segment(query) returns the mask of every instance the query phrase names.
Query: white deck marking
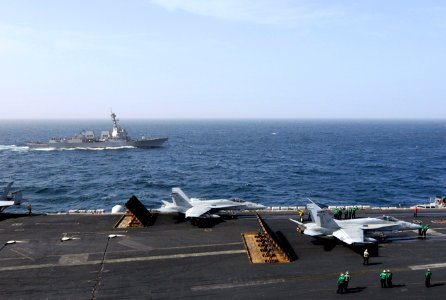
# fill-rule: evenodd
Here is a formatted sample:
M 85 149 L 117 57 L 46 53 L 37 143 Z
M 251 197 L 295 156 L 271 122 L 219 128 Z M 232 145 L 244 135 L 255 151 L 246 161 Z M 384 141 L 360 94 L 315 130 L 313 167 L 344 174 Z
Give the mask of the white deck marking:
M 434 263 L 436 264 L 432 264 L 418 265 L 410 266 L 408 267 L 412 270 L 418 270 L 427 269 L 442 268 L 446 267 L 446 263 Z
M 271 284 L 275 284 L 285 282 L 285 279 L 273 279 L 269 280 L 262 280 L 252 281 L 240 283 L 217 284 L 216 284 L 191 287 L 191 291 L 204 291 L 222 289 L 226 289 L 242 287 L 254 286 Z
M 135 257 L 112 259 L 107 259 L 103 262 L 106 264 L 111 263 L 119 263 L 147 261 L 157 260 L 174 259 L 187 258 L 194 257 L 215 256 L 222 255 L 239 254 L 246 253 L 245 249 L 241 250 L 235 250 L 219 251 L 211 252 L 191 253 L 179 254 L 165 255 L 153 256 Z M 44 264 L 24 265 L 20 266 L 0 267 L 0 272 L 7 271 L 25 270 L 34 269 L 51 268 L 56 267 L 79 266 L 100 264 L 102 260 L 94 260 L 92 261 L 73 261 L 73 263 L 68 265 L 66 264 L 52 263 Z M 73 257 L 73 255 L 70 256 Z
M 153 249 L 159 250 L 178 249 L 194 248 L 201 247 L 212 247 L 217 246 L 236 245 L 242 245 L 245 243 L 241 242 L 235 242 L 231 243 L 222 243 L 210 244 L 202 245 L 204 244 L 194 245 L 185 246 L 167 247 L 155 248 Z
M 197 253 L 177 254 L 169 255 L 149 256 L 143 257 L 125 258 L 111 259 L 107 259 L 106 258 L 105 263 L 119 263 L 123 262 L 144 261 L 170 259 L 187 258 L 192 257 L 213 256 L 220 255 L 235 254 L 246 253 L 246 250 L 242 249 L 244 250 L 229 250 L 225 251 L 205 252 Z
M 60 258 L 58 264 L 61 265 L 74 265 L 83 264 L 87 262 L 88 262 L 88 260 L 89 254 L 87 253 L 83 254 L 72 254 L 64 255 L 60 256 Z
M 18 254 L 23 257 L 32 261 L 34 261 L 34 260 L 31 256 L 27 255 L 24 253 L 22 252 L 27 252 L 29 251 L 24 251 L 24 249 L 23 249 L 17 248 L 19 249 L 10 249 L 10 251 L 11 251 Z
M 132 249 L 142 251 L 149 251 L 154 249 L 154 248 L 144 244 L 138 242 L 131 239 L 125 239 L 121 240 L 117 243 L 119 244 Z

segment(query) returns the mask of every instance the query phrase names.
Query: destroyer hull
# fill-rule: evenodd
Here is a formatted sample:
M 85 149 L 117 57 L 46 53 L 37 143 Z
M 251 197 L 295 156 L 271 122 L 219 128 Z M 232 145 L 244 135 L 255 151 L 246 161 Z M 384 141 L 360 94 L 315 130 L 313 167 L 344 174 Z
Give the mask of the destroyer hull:
M 112 131 L 102 131 L 99 138 L 96 136 L 93 130 L 84 130 L 80 133 L 70 137 L 65 138 L 53 137 L 47 143 L 36 141 L 38 142 L 30 142 L 25 145 L 32 149 L 44 148 L 57 149 L 65 149 L 82 148 L 86 149 L 97 148 L 120 148 L 125 147 L 148 148 L 152 148 L 161 147 L 167 138 L 163 137 L 155 138 L 157 137 L 149 138 L 144 137 L 141 139 L 135 140 L 128 136 L 126 130 L 119 126 L 118 121 L 116 118 L 116 114 L 112 112 L 111 114 L 112 124 Z
M 30 148 L 35 149 L 51 148 L 60 149 L 86 148 L 119 148 L 123 147 L 150 148 L 156 148 L 161 147 L 169 138 L 152 138 L 150 139 L 133 140 L 125 141 L 120 140 L 114 141 L 109 140 L 107 141 L 79 142 L 63 142 L 65 141 L 50 143 L 34 142 L 25 144 Z

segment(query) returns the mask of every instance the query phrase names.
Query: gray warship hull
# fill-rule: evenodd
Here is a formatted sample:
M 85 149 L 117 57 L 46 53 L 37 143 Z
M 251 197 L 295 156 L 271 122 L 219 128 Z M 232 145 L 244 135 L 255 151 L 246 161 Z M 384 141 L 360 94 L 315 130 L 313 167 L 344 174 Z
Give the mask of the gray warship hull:
M 169 138 L 151 138 L 149 139 L 134 140 L 124 141 L 120 140 L 114 141 L 110 140 L 106 141 L 80 142 L 75 142 L 65 141 L 44 143 L 42 142 L 33 142 L 25 144 L 30 148 L 35 149 L 51 148 L 60 149 L 89 148 L 87 149 L 116 148 L 129 147 L 144 148 L 148 149 L 161 147 Z
M 78 148 L 120 148 L 125 147 L 148 148 L 153 148 L 160 147 L 169 139 L 165 137 L 145 137 L 135 140 L 128 136 L 126 130 L 120 127 L 116 118 L 116 115 L 112 112 L 111 116 L 112 122 L 112 131 L 102 131 L 100 137 L 96 137 L 94 131 L 90 130 L 85 130 L 78 134 L 71 137 L 62 138 L 54 137 L 49 139 L 48 143 L 42 142 L 30 142 L 25 145 L 32 149 L 41 148 L 69 149 Z

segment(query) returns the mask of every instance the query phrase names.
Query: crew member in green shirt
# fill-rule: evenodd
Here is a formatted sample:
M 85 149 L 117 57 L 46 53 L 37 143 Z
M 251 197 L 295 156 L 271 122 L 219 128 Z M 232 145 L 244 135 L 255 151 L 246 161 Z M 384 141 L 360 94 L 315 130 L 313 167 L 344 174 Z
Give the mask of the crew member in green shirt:
M 429 229 L 429 227 L 426 223 L 425 225 L 422 225 L 422 234 L 423 238 L 426 238 L 426 234 L 428 229 Z
M 342 272 L 338 278 L 337 283 L 338 287 L 337 289 L 337 293 L 341 293 L 342 294 L 344 290 L 345 278 L 344 274 Z
M 337 207 L 334 211 L 334 217 L 335 219 L 339 219 L 339 215 L 340 211 Z
M 386 286 L 386 281 L 387 277 L 386 270 L 383 270 L 380 274 L 380 276 L 379 274 L 381 284 L 381 288 L 385 288 Z
M 356 212 L 358 208 L 356 205 L 352 208 L 352 219 L 355 219 L 356 217 Z
M 430 286 L 430 282 L 432 274 L 430 270 L 431 269 L 427 269 L 426 273 L 425 274 L 425 285 L 428 289 Z
M 342 209 L 342 213 L 345 220 L 346 219 L 348 218 L 348 209 L 345 207 L 343 207 Z

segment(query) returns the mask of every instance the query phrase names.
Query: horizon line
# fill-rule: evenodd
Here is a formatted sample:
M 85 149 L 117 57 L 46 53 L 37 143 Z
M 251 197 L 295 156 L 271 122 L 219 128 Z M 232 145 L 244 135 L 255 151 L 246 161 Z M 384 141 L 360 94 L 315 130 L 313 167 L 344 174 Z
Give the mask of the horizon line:
M 148 117 L 130 117 L 128 118 L 118 118 L 118 120 L 151 121 L 149 120 L 160 121 L 446 121 L 446 118 L 439 118 L 430 117 L 432 118 L 420 117 L 369 117 L 365 118 L 355 117 L 292 117 L 288 118 L 256 117 L 247 117 L 243 118 L 233 117 L 232 118 L 228 117 L 206 118 L 200 117 L 162 118 L 158 117 L 154 118 Z M 91 118 L 81 117 L 77 118 L 73 117 L 67 118 L 0 118 L 0 122 L 11 121 L 85 121 L 98 121 L 107 120 L 110 118 L 101 118 L 89 117 Z

